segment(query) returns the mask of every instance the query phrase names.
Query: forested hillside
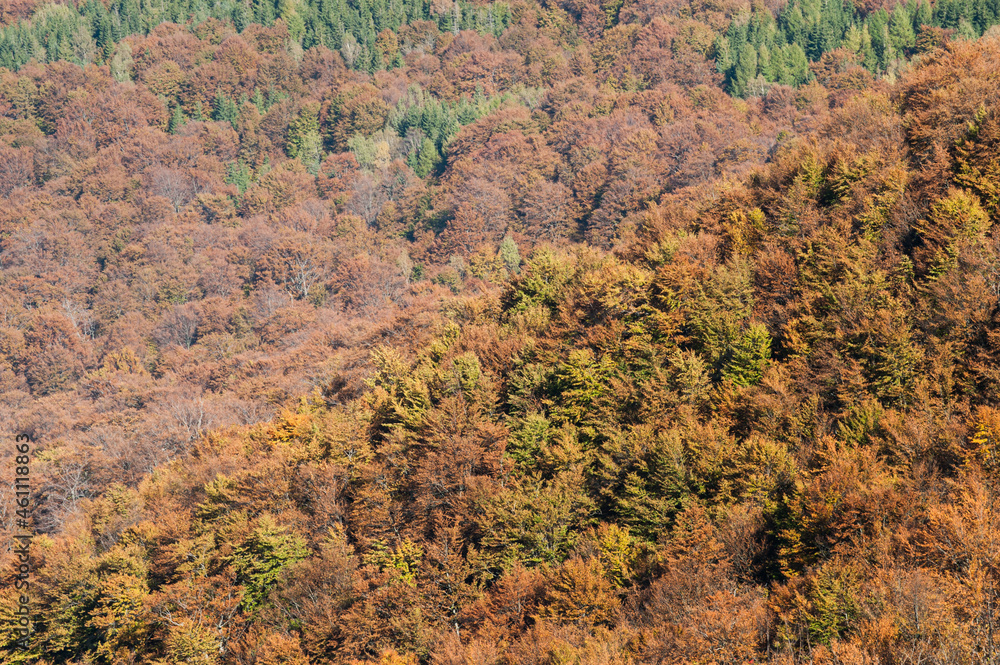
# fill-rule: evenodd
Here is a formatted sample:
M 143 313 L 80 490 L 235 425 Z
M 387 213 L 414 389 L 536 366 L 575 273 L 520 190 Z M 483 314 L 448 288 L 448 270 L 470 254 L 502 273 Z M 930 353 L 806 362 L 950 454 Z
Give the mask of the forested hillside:
M 931 2 L 588 0 L 477 2 L 439 0 L 11 0 L 0 5 L 0 414 L 4 466 L 0 513 L 5 535 L 17 532 L 14 435 L 31 436 L 31 636 L 26 651 L 16 644 L 18 555 L 0 548 L 0 662 L 59 664 L 637 665 L 641 663 L 979 664 L 1000 662 L 1000 233 L 1000 1 L 969 0 Z

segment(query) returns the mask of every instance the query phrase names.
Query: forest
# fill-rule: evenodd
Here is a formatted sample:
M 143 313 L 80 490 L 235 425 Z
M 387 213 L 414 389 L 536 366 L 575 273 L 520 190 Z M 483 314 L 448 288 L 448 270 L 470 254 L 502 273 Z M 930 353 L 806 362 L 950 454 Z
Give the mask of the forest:
M 1000 0 L 184 0 L 7 0 L 0 5 L 0 519 L 0 663 L 52 665 L 641 665 L 902 665 L 1000 664 L 1000 230 Z M 30 638 L 20 642 L 15 468 L 15 436 L 31 438 Z

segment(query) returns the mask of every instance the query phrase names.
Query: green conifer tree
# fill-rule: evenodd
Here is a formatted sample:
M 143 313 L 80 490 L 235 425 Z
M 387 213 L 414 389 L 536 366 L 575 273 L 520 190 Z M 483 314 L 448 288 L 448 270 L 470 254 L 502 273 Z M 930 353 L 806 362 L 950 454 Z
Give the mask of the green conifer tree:
M 425 137 L 416 151 L 410 155 L 409 164 L 416 174 L 421 178 L 425 177 L 435 170 L 440 157 L 434 144 L 430 139 Z
M 180 105 L 176 105 L 174 109 L 168 124 L 168 132 L 171 134 L 176 134 L 186 121 L 186 117 L 181 109 Z
M 322 140 L 319 121 L 319 103 L 311 103 L 305 105 L 300 112 L 298 118 L 289 124 L 288 137 L 286 145 L 286 152 L 290 157 L 297 158 L 306 166 L 308 172 L 314 175 L 318 174 L 322 153 Z
M 753 45 L 748 42 L 744 42 L 740 47 L 730 79 L 730 90 L 733 95 L 741 97 L 746 94 L 747 84 L 757 75 L 757 52 Z

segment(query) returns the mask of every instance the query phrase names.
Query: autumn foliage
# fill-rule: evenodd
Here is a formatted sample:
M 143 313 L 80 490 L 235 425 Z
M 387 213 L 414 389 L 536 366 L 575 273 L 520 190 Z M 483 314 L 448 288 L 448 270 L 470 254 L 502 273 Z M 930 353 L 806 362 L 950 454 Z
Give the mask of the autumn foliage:
M 466 2 L 116 0 L 54 3 L 23 0 L 0 8 L 0 435 L 34 438 L 31 649 L 15 646 L 14 552 L 0 551 L 0 661 L 5 663 L 432 664 L 847 663 L 993 663 L 1000 657 L 1000 286 L 1000 62 L 999 11 L 990 2 L 884 3 Z M 0 486 L 0 524 L 14 531 L 14 486 Z

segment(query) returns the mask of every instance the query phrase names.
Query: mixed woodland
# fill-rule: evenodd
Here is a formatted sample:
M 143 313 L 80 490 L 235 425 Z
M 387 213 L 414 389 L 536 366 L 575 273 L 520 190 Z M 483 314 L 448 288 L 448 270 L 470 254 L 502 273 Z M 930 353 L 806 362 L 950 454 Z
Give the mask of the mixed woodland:
M 507 0 L 10 0 L 0 3 L 0 429 L 0 519 L 6 538 L 17 530 L 14 435 L 32 437 L 30 648 L 16 645 L 17 555 L 0 547 L 0 662 L 54 665 L 327 665 L 950 664 L 1000 663 L 1000 231 L 1000 0 Z

